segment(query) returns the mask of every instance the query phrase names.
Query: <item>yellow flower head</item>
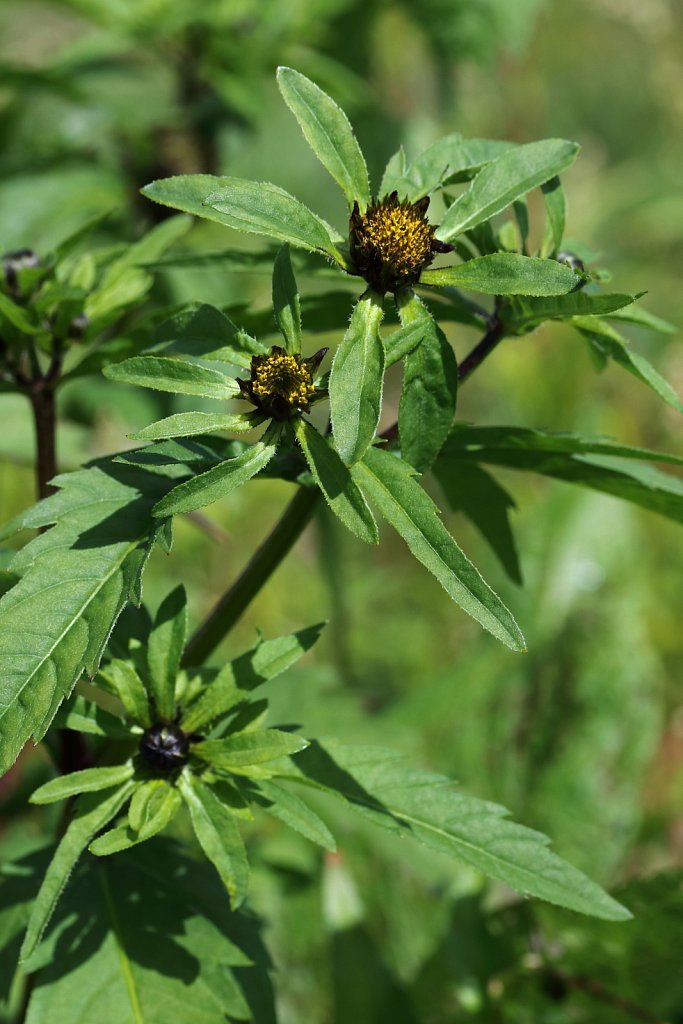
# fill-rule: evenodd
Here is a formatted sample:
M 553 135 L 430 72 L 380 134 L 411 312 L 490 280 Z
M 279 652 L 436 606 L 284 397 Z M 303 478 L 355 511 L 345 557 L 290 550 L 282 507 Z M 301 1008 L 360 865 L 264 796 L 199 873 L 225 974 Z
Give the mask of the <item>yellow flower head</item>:
M 274 346 L 268 354 L 252 356 L 251 375 L 249 381 L 239 381 L 242 395 L 263 411 L 266 415 L 279 420 L 284 420 L 307 410 L 317 396 L 314 380 L 315 372 L 327 350 L 325 349 L 306 359 L 297 354 L 287 353 L 282 347 Z

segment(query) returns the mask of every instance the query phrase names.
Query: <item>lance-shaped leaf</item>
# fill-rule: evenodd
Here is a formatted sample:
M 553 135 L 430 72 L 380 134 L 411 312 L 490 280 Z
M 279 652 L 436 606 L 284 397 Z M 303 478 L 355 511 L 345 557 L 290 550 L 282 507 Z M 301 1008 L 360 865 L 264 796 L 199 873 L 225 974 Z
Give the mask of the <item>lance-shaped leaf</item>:
M 350 464 L 360 459 L 374 438 L 381 411 L 384 368 L 384 349 L 379 327 L 383 314 L 382 298 L 370 291 L 360 298 L 353 311 L 349 327 L 335 355 L 329 379 L 330 408 L 335 445 L 343 461 Z
M 581 281 L 569 267 L 554 261 L 512 253 L 491 253 L 454 266 L 422 271 L 420 284 L 451 286 L 494 295 L 522 295 L 537 296 L 558 295 L 569 292 Z
M 216 462 L 216 452 L 206 446 L 171 443 L 158 446 L 154 459 L 146 470 L 105 460 L 93 466 L 56 478 L 59 491 L 14 521 L 14 529 L 57 525 L 36 537 L 17 554 L 12 566 L 22 578 L 0 599 L 0 771 L 8 770 L 29 735 L 41 739 L 60 705 L 84 670 L 91 676 L 95 675 L 103 647 L 124 605 L 132 598 L 139 602 L 139 580 L 160 525 L 151 514 L 151 507 L 193 468 L 199 471 Z
M 568 167 L 576 157 L 579 147 L 576 143 L 560 139 L 551 139 L 519 146 L 502 154 L 484 166 L 474 179 L 470 187 L 450 206 L 436 231 L 436 236 L 446 242 L 488 220 L 534 188 L 543 184 Z
M 149 672 L 149 685 L 156 712 L 155 720 L 173 721 L 175 714 L 175 686 L 181 658 L 187 637 L 187 600 L 184 587 L 180 585 L 171 592 L 162 602 L 157 612 L 147 645 L 147 660 Z
M 199 396 L 224 400 L 235 397 L 239 392 L 239 388 L 233 378 L 227 377 L 219 371 L 180 359 L 173 359 L 161 356 L 137 356 L 109 366 L 103 371 L 108 378 L 115 381 L 167 392 Z
M 650 313 L 641 307 L 634 304 L 622 308 L 614 312 L 605 315 L 605 319 L 610 320 L 615 320 L 633 324 L 642 327 L 664 334 L 671 334 L 676 333 L 677 327 L 669 322 Z
M 143 683 L 132 665 L 127 661 L 120 659 L 113 659 L 99 674 L 97 678 L 98 683 L 110 692 L 118 696 L 128 716 L 144 728 L 148 728 L 154 723 L 148 695 Z
M 575 316 L 606 313 L 621 309 L 633 302 L 633 297 L 625 294 L 594 294 L 583 291 L 577 291 L 567 294 L 550 297 L 544 297 L 521 299 L 499 311 L 508 331 L 513 332 L 523 331 L 550 319 L 568 319 Z
M 526 895 L 543 899 L 585 914 L 609 920 L 627 920 L 631 914 L 590 879 L 549 850 L 547 837 L 509 820 L 503 807 L 458 793 L 449 778 L 409 768 L 396 753 L 373 747 L 346 747 L 334 741 L 315 743 L 298 757 L 287 777 L 309 784 L 342 798 L 377 824 L 414 839 L 450 857 L 464 862 Z
M 154 507 L 153 514 L 157 517 L 165 517 L 195 510 L 210 504 L 230 493 L 253 477 L 268 464 L 274 455 L 277 448 L 277 440 L 270 441 L 264 440 L 249 447 L 238 456 L 224 461 L 176 487 Z
M 266 235 L 275 239 L 309 251 L 320 252 L 345 267 L 345 262 L 333 240 L 328 226 L 302 203 L 284 190 L 269 182 L 256 182 L 235 178 L 226 178 L 219 189 L 206 197 L 205 206 L 219 213 L 224 223 L 235 229 L 249 233 Z
M 129 436 L 134 440 L 146 440 L 155 441 L 178 437 L 188 437 L 221 431 L 243 432 L 251 429 L 263 422 L 263 417 L 254 412 L 246 414 L 226 414 L 195 412 L 173 414 Z
M 368 451 L 363 461 L 354 468 L 354 475 L 387 520 L 404 539 L 414 556 L 434 575 L 454 601 L 497 638 L 514 650 L 525 650 L 524 639 L 512 615 L 499 598 L 489 587 L 446 529 L 433 502 L 415 478 L 412 468 L 393 455 L 374 447 Z
M 555 176 L 541 186 L 546 212 L 546 229 L 540 255 L 546 257 L 555 255 L 561 246 L 564 235 L 566 214 L 566 198 L 559 177 Z
M 375 520 L 362 493 L 352 478 L 349 470 L 337 453 L 312 425 L 300 417 L 294 424 L 295 435 L 303 451 L 314 479 L 322 491 L 331 508 L 348 529 L 361 539 L 368 543 L 378 543 L 379 537 Z
M 387 368 L 404 358 L 418 347 L 426 332 L 430 329 L 429 320 L 422 316 L 401 326 L 384 337 L 385 357 L 385 364 Z
M 258 781 L 258 795 L 250 794 L 253 801 L 264 808 L 271 815 L 277 818 L 315 843 L 332 852 L 336 851 L 336 842 L 326 825 L 314 811 L 296 795 L 273 781 L 264 779 Z
M 30 798 L 30 802 L 36 804 L 46 804 L 63 800 L 82 793 L 99 791 L 117 786 L 131 778 L 135 772 L 131 761 L 124 764 L 112 766 L 96 767 L 70 773 L 51 780 L 43 785 L 33 792 Z
M 249 366 L 252 354 L 265 351 L 265 347 L 242 331 L 220 310 L 208 304 L 192 304 L 160 325 L 156 330 L 156 351 L 172 352 L 191 357 L 233 363 L 245 367 Z
M 301 353 L 301 313 L 299 296 L 291 262 L 289 247 L 286 243 L 279 251 L 273 265 L 272 292 L 273 308 L 276 321 L 285 341 L 286 351 L 290 353 Z
M 438 140 L 415 158 L 400 175 L 385 173 L 380 194 L 395 191 L 412 202 L 451 182 L 466 180 L 487 163 L 514 147 L 512 143 L 502 141 L 482 139 L 463 139 L 462 135 L 456 132 Z
M 431 315 L 415 294 L 400 301 L 399 311 L 402 323 L 406 325 L 417 322 L 424 323 L 424 332 L 420 344 L 406 356 L 398 419 L 401 451 L 402 457 L 420 473 L 424 473 L 431 465 L 447 437 L 452 424 L 456 405 L 458 378 L 457 362 L 451 346 Z
M 591 488 L 631 502 L 683 523 L 683 483 L 678 478 L 647 465 L 637 465 L 643 462 L 661 462 L 682 466 L 683 457 L 622 445 L 606 440 L 567 434 L 556 434 L 516 427 L 470 427 L 458 424 L 452 432 L 438 460 L 466 460 L 531 471 Z M 440 475 L 442 471 L 437 465 L 436 472 Z M 638 460 L 634 464 L 623 460 Z
M 478 464 L 438 458 L 433 468 L 452 511 L 464 513 L 482 534 L 493 550 L 510 578 L 517 584 L 521 584 L 522 580 L 517 549 L 510 522 L 510 510 L 516 507 L 513 499 L 499 483 Z
M 105 832 L 90 843 L 89 850 L 97 856 L 108 856 L 130 848 L 148 840 L 162 831 L 174 818 L 182 803 L 181 795 L 176 787 L 164 779 L 153 779 L 141 785 L 134 791 L 128 813 L 128 823 L 120 825 Z
M 68 702 L 60 708 L 54 720 L 55 728 L 69 729 L 94 735 L 103 736 L 113 739 L 126 739 L 131 737 L 131 725 L 118 716 L 101 708 L 98 704 L 79 695 L 74 694 Z
M 633 351 L 628 341 L 623 337 L 614 328 L 597 317 L 587 316 L 577 316 L 571 320 L 571 325 L 576 328 L 598 353 L 604 357 L 611 359 L 652 390 L 669 405 L 683 413 L 683 404 L 672 387 L 650 363 L 646 358 Z
M 113 794 L 103 801 L 99 794 L 89 794 L 79 800 L 76 815 L 70 823 L 56 850 L 44 877 L 32 910 L 20 956 L 21 960 L 25 960 L 32 954 L 41 938 L 70 875 L 79 857 L 92 837 L 109 822 L 120 809 L 131 794 L 134 784 L 130 781 L 125 783 Z
M 207 740 L 193 744 L 192 755 L 216 768 L 248 774 L 250 766 L 263 764 L 298 752 L 308 747 L 308 741 L 298 735 L 274 729 L 260 729 L 238 733 L 234 733 L 223 739 Z
M 180 725 L 187 734 L 205 729 L 213 721 L 243 701 L 259 686 L 286 670 L 314 645 L 320 635 L 324 624 L 320 623 L 289 635 L 265 641 L 226 665 L 212 682 L 207 685 L 199 697 L 183 714 Z
M 357 200 L 362 212 L 369 202 L 368 172 L 362 152 L 346 115 L 328 95 L 302 74 L 288 67 L 278 67 L 277 80 L 282 96 L 297 120 L 307 141 L 322 164 L 342 189 L 350 206 Z
M 178 780 L 181 794 L 189 810 L 193 827 L 198 840 L 206 856 L 215 866 L 228 892 L 233 910 L 240 906 L 247 894 L 249 879 L 249 867 L 243 841 L 233 815 L 216 796 L 211 788 L 189 773 L 183 773 Z

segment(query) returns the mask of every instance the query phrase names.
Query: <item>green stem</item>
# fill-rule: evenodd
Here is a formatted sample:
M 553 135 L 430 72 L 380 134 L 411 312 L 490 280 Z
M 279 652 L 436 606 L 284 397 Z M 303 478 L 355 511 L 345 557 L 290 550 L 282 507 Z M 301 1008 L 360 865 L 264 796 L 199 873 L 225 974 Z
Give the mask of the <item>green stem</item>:
M 284 559 L 311 519 L 320 499 L 320 491 L 316 488 L 300 487 L 280 518 L 266 539 L 252 557 L 238 578 L 219 600 L 205 621 L 189 641 L 183 657 L 183 665 L 200 666 L 214 650 L 241 616 L 252 600 Z

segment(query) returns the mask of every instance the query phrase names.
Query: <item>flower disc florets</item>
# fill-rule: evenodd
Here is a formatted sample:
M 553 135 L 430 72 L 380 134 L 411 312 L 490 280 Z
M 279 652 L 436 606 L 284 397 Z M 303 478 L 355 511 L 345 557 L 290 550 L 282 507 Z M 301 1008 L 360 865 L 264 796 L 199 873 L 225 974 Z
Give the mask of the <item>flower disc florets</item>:
M 382 292 L 409 285 L 417 281 L 421 270 L 430 264 L 435 253 L 451 251 L 451 247 L 434 239 L 435 228 L 426 219 L 429 197 L 424 198 L 415 203 L 400 200 L 396 191 L 380 200 L 374 199 L 363 215 L 356 202 L 350 220 L 350 252 L 357 271 L 373 287 Z
M 305 359 L 298 354 L 287 353 L 282 347 L 274 346 L 268 354 L 252 356 L 251 376 L 248 381 L 238 380 L 242 395 L 254 404 L 266 415 L 277 420 L 285 420 L 308 410 L 317 395 L 314 381 L 315 371 L 328 349 L 322 349 L 313 356 Z
M 149 766 L 157 771 L 168 772 L 180 767 L 186 762 L 189 754 L 189 747 L 190 739 L 179 726 L 172 723 L 159 723 L 151 727 L 143 734 L 140 744 L 140 754 Z

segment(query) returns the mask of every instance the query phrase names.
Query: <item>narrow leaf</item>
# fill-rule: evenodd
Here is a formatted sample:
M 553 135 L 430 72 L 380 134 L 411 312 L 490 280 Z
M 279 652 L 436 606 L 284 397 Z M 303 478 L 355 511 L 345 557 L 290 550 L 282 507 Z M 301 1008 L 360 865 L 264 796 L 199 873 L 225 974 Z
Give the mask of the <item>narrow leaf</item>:
M 434 575 L 454 601 L 497 638 L 514 650 L 525 650 L 524 638 L 509 611 L 485 582 L 441 522 L 436 506 L 414 477 L 412 469 L 398 458 L 380 449 L 374 448 L 368 451 L 363 462 L 354 469 L 356 477 L 390 524 L 399 532 L 416 558 Z
M 352 478 L 349 469 L 341 460 L 337 453 L 312 425 L 300 417 L 294 424 L 295 435 L 303 451 L 314 479 L 322 491 L 331 508 L 348 529 L 361 539 L 368 543 L 377 544 L 379 537 L 375 520 L 362 493 Z
M 428 318 L 418 318 L 407 323 L 384 337 L 385 357 L 385 363 L 386 369 L 403 359 L 419 346 L 425 333 L 430 329 Z
M 171 592 L 162 602 L 157 612 L 147 645 L 147 657 L 151 694 L 155 708 L 155 720 L 173 721 L 175 714 L 175 686 L 181 658 L 187 637 L 187 599 L 184 587 L 180 585 Z
M 79 857 L 92 837 L 109 822 L 120 809 L 131 794 L 134 784 L 129 781 L 103 802 L 99 794 L 89 794 L 78 802 L 76 815 L 69 825 L 57 848 L 44 877 L 32 910 L 20 955 L 22 961 L 31 956 L 40 940 L 71 873 Z
M 566 213 L 566 198 L 559 177 L 555 176 L 541 186 L 545 205 L 547 222 L 545 235 L 540 255 L 546 257 L 554 256 L 560 248 L 564 236 Z
M 33 792 L 29 801 L 34 804 L 46 804 L 63 800 L 78 794 L 97 791 L 113 787 L 126 781 L 133 776 L 134 768 L 131 761 L 124 764 L 107 767 L 96 767 L 70 773 L 53 779 L 43 785 Z
M 326 825 L 314 811 L 297 796 L 275 782 L 263 779 L 258 781 L 258 789 L 265 799 L 256 798 L 256 802 L 262 806 L 266 811 L 323 848 L 332 852 L 336 852 L 336 842 Z
M 436 232 L 437 238 L 447 241 L 489 219 L 534 188 L 540 186 L 568 167 L 575 159 L 579 148 L 576 143 L 560 139 L 551 139 L 519 146 L 504 153 L 484 166 L 474 179 L 469 189 L 456 199 L 446 213 Z
M 423 271 L 420 278 L 421 284 L 453 286 L 492 295 L 522 295 L 537 296 L 558 295 L 569 292 L 576 287 L 580 280 L 570 268 L 553 260 L 548 260 L 511 253 L 491 253 L 454 266 Z
M 159 834 L 174 818 L 182 803 L 179 791 L 167 781 L 162 779 L 155 779 L 137 787 L 132 797 L 128 815 L 128 823 L 108 830 L 90 843 L 89 849 L 95 856 L 106 856 L 126 850 Z
M 193 412 L 172 415 L 156 422 L 134 434 L 128 435 L 134 440 L 147 440 L 154 441 L 177 437 L 188 437 L 220 431 L 240 432 L 252 429 L 263 421 L 261 416 L 252 414 L 225 414 Z
M 154 356 L 138 356 L 105 367 L 104 374 L 111 380 L 167 392 L 200 396 L 219 399 L 227 399 L 235 397 L 239 392 L 238 386 L 233 379 L 216 370 L 179 359 Z
M 308 741 L 297 735 L 274 729 L 261 729 L 240 733 L 234 733 L 223 739 L 207 740 L 193 744 L 192 749 L 193 756 L 218 768 L 239 772 L 253 765 L 257 765 L 296 753 L 306 748 Z
M 384 365 L 384 350 L 379 328 L 383 313 L 382 298 L 371 291 L 360 298 L 353 311 L 349 327 L 335 355 L 329 380 L 330 408 L 335 445 L 343 461 L 350 464 L 360 459 L 374 438 L 381 412 Z
M 205 785 L 190 773 L 183 773 L 178 780 L 181 794 L 189 810 L 193 827 L 198 840 L 206 856 L 215 866 L 228 892 L 233 910 L 237 909 L 244 900 L 248 891 L 249 869 L 245 848 L 233 815 L 220 801 L 211 788 Z
M 128 716 L 144 728 L 151 726 L 153 719 L 150 707 L 148 695 L 142 682 L 132 665 L 128 662 L 118 659 L 113 659 L 99 675 L 98 681 L 107 685 L 108 689 L 119 697 Z
M 279 67 L 277 73 L 278 85 L 285 101 L 297 120 L 307 141 L 322 164 L 342 189 L 350 206 L 357 200 L 363 211 L 369 202 L 368 173 L 364 158 L 350 124 L 345 114 L 329 96 L 302 74 L 288 67 Z
M 273 267 L 272 288 L 273 307 L 277 323 L 285 341 L 285 348 L 290 353 L 301 353 L 301 314 L 299 296 L 290 258 L 289 246 L 285 243 L 279 251 Z
M 507 328 L 513 332 L 525 330 L 544 321 L 552 319 L 567 319 L 579 315 L 601 314 L 617 310 L 632 303 L 633 297 L 625 294 L 595 294 L 582 291 L 576 291 L 556 296 L 523 299 L 501 311 Z
M 177 486 L 153 508 L 153 514 L 157 517 L 164 517 L 198 509 L 224 497 L 253 477 L 270 462 L 276 451 L 277 443 L 257 442 L 238 456 L 224 461 L 211 469 Z

